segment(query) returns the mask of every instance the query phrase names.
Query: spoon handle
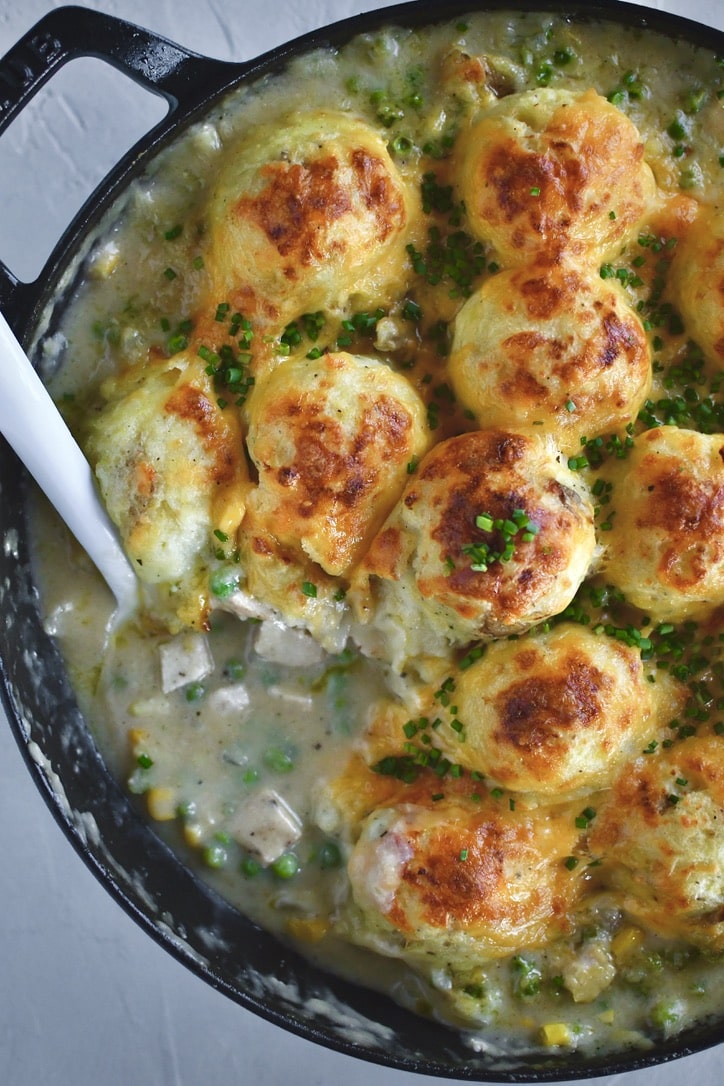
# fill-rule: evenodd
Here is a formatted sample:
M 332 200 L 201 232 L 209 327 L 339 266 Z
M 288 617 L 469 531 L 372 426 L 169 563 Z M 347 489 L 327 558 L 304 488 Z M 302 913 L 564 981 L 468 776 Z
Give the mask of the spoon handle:
M 91 468 L 42 382 L 4 318 L 0 313 L 0 431 L 94 563 L 112 591 L 120 608 L 126 609 L 138 593 L 138 581 L 120 544 L 117 531 L 101 502 L 95 487 Z

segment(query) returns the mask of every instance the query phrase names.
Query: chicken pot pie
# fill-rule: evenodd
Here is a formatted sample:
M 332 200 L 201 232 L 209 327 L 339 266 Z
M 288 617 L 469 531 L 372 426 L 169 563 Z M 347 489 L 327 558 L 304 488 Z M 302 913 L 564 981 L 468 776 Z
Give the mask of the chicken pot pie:
M 92 461 L 101 493 L 144 583 L 144 608 L 106 643 L 107 599 L 79 553 L 44 511 L 36 533 L 44 605 L 104 754 L 171 844 L 237 907 L 325 963 L 500 1051 L 579 1048 L 583 1054 L 651 1044 L 721 1011 L 722 992 L 723 496 L 724 404 L 721 388 L 721 66 L 714 54 L 643 31 L 540 14 L 495 12 L 425 28 L 382 30 L 292 61 L 285 72 L 229 96 L 174 144 L 100 229 L 68 307 L 38 347 L 58 367 L 52 388 Z

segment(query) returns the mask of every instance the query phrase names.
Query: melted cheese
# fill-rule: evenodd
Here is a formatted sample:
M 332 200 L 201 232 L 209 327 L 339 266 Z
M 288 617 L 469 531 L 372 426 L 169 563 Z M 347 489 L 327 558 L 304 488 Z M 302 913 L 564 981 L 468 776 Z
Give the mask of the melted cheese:
M 519 632 L 565 608 L 592 565 L 596 545 L 591 503 L 550 439 L 532 432 L 491 430 L 472 432 L 438 443 L 422 461 L 388 520 L 373 541 L 354 581 L 352 598 L 360 618 L 374 625 L 370 640 L 359 630 L 364 643 L 400 668 L 420 654 L 445 656 L 451 649 L 482 637 L 489 638 Z M 514 536 L 513 554 L 508 562 L 493 560 L 483 568 L 468 548 L 478 545 L 498 554 L 504 549 L 502 530 L 476 527 L 480 513 L 505 522 L 516 515 L 533 525 L 533 531 L 521 529 Z
M 679 935 L 715 949 L 724 949 L 724 917 L 721 910 L 724 897 L 724 841 L 720 830 L 724 813 L 724 778 L 719 737 L 692 738 L 677 747 L 638 758 L 620 774 L 598 815 L 588 844 L 593 854 L 603 857 L 615 884 L 624 892 L 626 910 L 652 928 L 668 935 Z
M 449 368 L 455 391 L 482 428 L 514 423 L 519 426 L 536 426 L 553 435 L 559 446 L 572 453 L 580 449 L 581 439 L 618 431 L 634 420 L 651 388 L 650 350 L 642 324 L 618 287 L 602 280 L 597 270 L 584 275 L 570 267 L 540 263 L 492 276 L 464 305 L 456 320 Z
M 209 596 L 204 571 L 213 547 L 214 531 L 233 538 L 243 517 L 249 484 L 240 422 L 236 413 L 221 410 L 211 381 L 199 359 L 180 354 L 169 360 L 144 365 L 105 385 L 106 403 L 88 426 L 87 447 L 108 512 L 119 526 L 127 552 L 142 581 L 152 584 L 181 584 L 185 621 L 199 622 Z
M 316 359 L 300 358 L 280 364 L 252 397 L 249 408 L 248 451 L 259 476 L 249 501 L 256 525 L 264 524 L 281 544 L 299 549 L 328 574 L 345 575 L 366 551 L 371 539 L 398 498 L 407 479 L 407 464 L 424 454 L 430 442 L 424 405 L 407 381 L 377 358 L 360 358 L 338 351 Z
M 642 221 L 655 195 L 654 177 L 645 159 L 642 139 L 634 124 L 593 89 L 582 93 L 550 89 L 536 89 L 506 96 L 483 113 L 462 138 L 459 150 L 459 188 L 473 227 L 482 239 L 491 242 L 504 262 L 516 265 L 543 257 L 598 262 L 618 251 Z
M 681 311 L 690 334 L 704 353 L 709 363 L 715 367 L 721 367 L 724 362 L 724 214 L 718 209 L 704 209 L 699 214 L 693 226 L 686 231 L 676 250 L 672 267 L 671 296 Z
M 630 601 L 655 618 L 681 620 L 724 603 L 724 435 L 706 435 L 667 426 L 640 434 L 614 488 L 615 513 L 605 559 L 606 576 L 621 589 Z
M 209 205 L 210 241 L 208 259 L 214 299 L 227 302 L 258 321 L 281 327 L 297 313 L 342 305 L 351 292 L 361 290 L 366 276 L 370 294 L 379 291 L 396 266 L 404 233 L 416 203 L 415 190 L 405 185 L 380 135 L 363 120 L 345 112 L 296 113 L 280 124 L 255 128 L 229 151 Z
M 518 792 L 564 799 L 585 795 L 612 784 L 622 764 L 636 755 L 658 731 L 657 701 L 661 705 L 661 691 L 648 683 L 639 650 L 569 623 L 562 623 L 553 630 L 531 639 L 495 642 L 478 661 L 459 674 L 455 698 L 463 733 L 457 734 L 448 727 L 439 732 L 447 755 L 490 778 L 494 784 Z M 668 720 L 675 704 L 668 684 L 663 700 Z
M 380 806 L 363 824 L 348 864 L 352 901 L 342 922 L 355 940 L 370 943 L 384 952 L 465 968 L 504 955 L 523 943 L 531 947 L 567 930 L 567 915 L 579 891 L 579 880 L 568 872 L 561 861 L 573 849 L 578 836 L 570 818 L 553 811 L 504 815 L 494 801 L 482 804 L 453 798 L 432 803 L 413 791 L 395 806 Z

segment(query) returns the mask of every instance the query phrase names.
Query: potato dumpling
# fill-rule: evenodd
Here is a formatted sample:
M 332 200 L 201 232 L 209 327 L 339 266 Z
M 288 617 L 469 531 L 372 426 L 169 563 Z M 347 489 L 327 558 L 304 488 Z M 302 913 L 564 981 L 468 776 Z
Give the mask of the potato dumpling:
M 239 567 L 242 574 L 239 590 L 217 605 L 243 618 L 266 618 L 294 629 L 307 631 L 324 650 L 331 654 L 344 650 L 349 631 L 349 610 L 340 581 L 326 574 L 319 565 L 307 557 L 296 543 L 282 543 L 264 521 L 256 516 L 253 508 L 248 508 L 240 534 Z
M 570 471 L 551 439 L 533 432 L 490 430 L 463 434 L 438 443 L 422 461 L 360 566 L 350 597 L 363 624 L 356 634 L 369 652 L 383 656 L 398 667 L 422 655 L 447 655 L 452 648 L 482 637 L 498 637 L 523 630 L 566 608 L 591 566 L 596 548 L 592 507 L 579 479 Z
M 717 210 L 702 211 L 675 248 L 669 281 L 673 301 L 683 316 L 687 333 L 699 345 L 709 363 L 718 368 L 724 365 L 724 212 Z
M 429 439 L 425 407 L 409 381 L 380 360 L 336 352 L 314 360 L 302 357 L 283 362 L 256 388 L 248 404 L 248 451 L 258 473 L 258 482 L 248 502 L 257 528 L 262 526 L 286 548 L 296 549 L 332 576 L 344 576 L 359 559 L 401 493 L 408 478 L 408 465 L 427 450 Z
M 469 298 L 456 318 L 448 371 L 458 398 L 471 410 L 480 426 L 533 425 L 553 435 L 560 446 L 570 452 L 580 448 L 580 439 L 618 431 L 635 418 L 649 391 L 651 382 L 650 352 L 643 326 L 618 287 L 600 278 L 597 272 L 582 274 L 571 268 L 533 266 L 500 273 L 486 280 L 478 292 Z
M 391 248 L 398 241 L 401 260 L 404 256 L 402 237 L 409 220 L 409 203 L 418 197 L 408 191 L 381 137 L 364 121 L 344 112 L 293 113 L 284 123 L 252 129 L 229 153 L 211 198 L 208 215 L 210 245 L 207 260 L 215 303 L 226 301 L 251 318 L 279 325 L 302 312 L 343 304 L 348 296 L 360 290 L 363 277 L 370 271 L 374 286 L 391 272 Z
M 501 957 L 522 946 L 535 946 L 566 930 L 569 912 L 578 894 L 579 878 L 568 870 L 562 860 L 574 850 L 579 834 L 570 812 L 518 811 L 485 796 L 475 802 L 460 797 L 431 801 L 427 782 L 427 797 L 378 808 L 365 819 L 349 859 L 348 870 L 352 899 L 343 910 L 342 923 L 352 939 L 386 954 L 424 962 L 426 966 L 469 969 L 472 963 Z
M 651 169 L 644 160 L 644 144 L 636 127 L 622 112 L 593 90 L 580 93 L 559 89 L 533 89 L 507 96 L 483 113 L 478 121 L 461 137 L 458 186 L 474 233 L 494 246 L 502 262 L 513 265 L 546 255 L 554 259 L 564 256 L 594 264 L 619 250 L 641 223 L 654 197 L 655 183 Z
M 483 656 L 457 676 L 454 699 L 462 732 L 456 734 L 448 727 L 439 728 L 435 739 L 460 764 L 478 771 L 501 787 L 546 797 L 570 798 L 611 784 L 624 760 L 638 753 L 656 726 L 654 689 L 647 680 L 639 650 L 577 624 L 563 623 L 550 631 L 511 641 L 497 641 L 487 647 Z
M 590 853 L 602 861 L 602 875 L 624 892 L 625 910 L 664 935 L 684 937 L 724 950 L 724 838 L 720 830 L 724 816 L 724 767 L 721 754 L 721 737 L 710 734 L 686 739 L 653 753 L 640 756 L 622 772 L 605 802 L 599 805 L 589 838 Z
M 623 592 L 627 600 L 655 619 L 679 621 L 724 602 L 724 434 L 709 435 L 667 426 L 640 434 L 613 487 L 614 513 L 604 561 L 606 577 Z
M 236 410 L 221 410 L 213 384 L 199 359 L 184 353 L 162 362 L 148 363 L 105 385 L 108 400 L 88 425 L 86 446 L 108 513 L 117 525 L 128 554 L 140 579 L 149 583 L 173 582 L 188 576 L 200 560 L 212 553 L 215 529 L 233 538 L 242 519 L 249 482 L 241 426 Z

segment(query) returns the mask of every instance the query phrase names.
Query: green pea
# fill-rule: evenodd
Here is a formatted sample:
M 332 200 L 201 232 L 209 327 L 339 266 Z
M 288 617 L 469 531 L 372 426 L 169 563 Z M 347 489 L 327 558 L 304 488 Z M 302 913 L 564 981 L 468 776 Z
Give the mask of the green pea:
M 662 1029 L 674 1024 L 681 1018 L 684 1009 L 679 1001 L 673 1000 L 663 1000 L 654 1005 L 651 1011 L 651 1019 L 654 1025 Z
M 209 583 L 210 590 L 214 596 L 220 599 L 225 599 L 231 596 L 237 590 L 240 579 L 240 569 L 236 566 L 224 565 L 211 573 Z
M 249 855 L 241 861 L 240 868 L 242 874 L 246 877 L 254 877 L 260 874 L 263 869 L 259 861 Z
M 215 843 L 206 847 L 203 853 L 204 862 L 210 867 L 217 870 L 225 867 L 228 861 L 228 852 L 222 843 Z
M 295 853 L 291 852 L 287 852 L 278 857 L 271 866 L 271 869 L 278 878 L 285 879 L 290 879 L 297 875 L 301 867 L 300 862 Z
M 224 668 L 225 674 L 233 681 L 239 681 L 245 677 L 247 668 L 244 661 L 233 658 L 227 661 Z
M 326 841 L 320 848 L 318 854 L 318 859 L 320 867 L 324 870 L 334 869 L 340 867 L 342 863 L 342 858 L 340 850 L 337 844 L 333 841 Z

